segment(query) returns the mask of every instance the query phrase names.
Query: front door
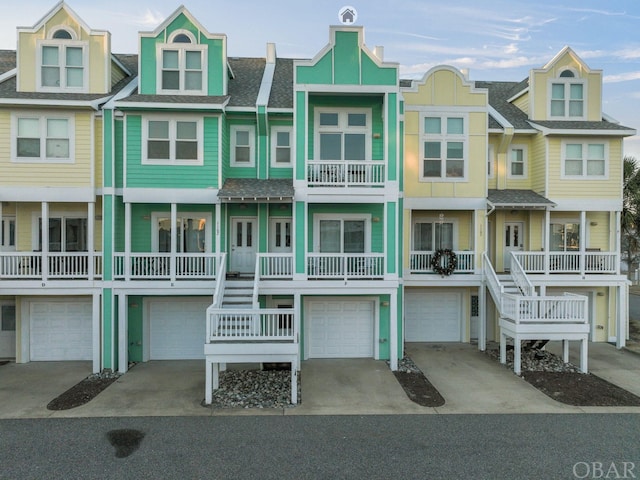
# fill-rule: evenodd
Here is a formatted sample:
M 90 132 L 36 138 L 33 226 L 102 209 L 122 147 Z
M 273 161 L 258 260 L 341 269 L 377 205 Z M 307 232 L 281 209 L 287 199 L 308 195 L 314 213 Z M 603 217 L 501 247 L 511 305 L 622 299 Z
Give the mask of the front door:
M 505 223 L 504 240 L 504 271 L 510 271 L 510 261 L 511 257 L 510 253 L 514 251 L 523 251 L 524 231 L 523 233 L 524 226 L 523 222 L 511 222 Z
M 254 217 L 235 217 L 231 219 L 231 237 L 229 270 L 233 272 L 246 273 L 253 273 L 255 270 L 255 266 L 258 236 L 257 227 L 257 219 Z
M 16 328 L 15 305 L 12 303 L 2 303 L 0 306 L 0 359 L 5 358 L 14 358 L 16 355 Z
M 0 247 L 0 251 L 16 251 L 15 236 L 15 218 L 11 217 L 3 217 L 0 226 L 1 232 Z

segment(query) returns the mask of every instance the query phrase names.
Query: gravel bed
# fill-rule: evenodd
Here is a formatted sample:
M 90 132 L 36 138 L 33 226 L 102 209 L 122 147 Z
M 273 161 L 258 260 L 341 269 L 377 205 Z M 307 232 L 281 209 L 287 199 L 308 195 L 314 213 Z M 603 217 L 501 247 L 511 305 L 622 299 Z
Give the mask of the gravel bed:
M 398 372 L 411 373 L 423 373 L 412 360 L 411 358 L 405 355 L 403 358 L 398 361 Z M 391 365 L 387 359 L 387 365 Z
M 559 372 L 580 373 L 580 369 L 571 363 L 564 363 L 562 358 L 545 350 L 529 349 L 522 349 L 521 360 L 521 370 L 524 372 Z M 506 366 L 513 371 L 514 361 L 514 351 L 512 347 L 507 350 L 507 361 Z M 487 349 L 485 353 L 499 362 L 500 354 L 499 349 Z
M 291 403 L 291 370 L 275 370 L 271 371 L 257 370 L 228 370 L 220 373 L 219 389 L 213 391 L 213 395 L 211 407 L 216 408 L 291 408 L 296 406 Z M 298 402 L 301 402 L 300 374 L 298 372 Z

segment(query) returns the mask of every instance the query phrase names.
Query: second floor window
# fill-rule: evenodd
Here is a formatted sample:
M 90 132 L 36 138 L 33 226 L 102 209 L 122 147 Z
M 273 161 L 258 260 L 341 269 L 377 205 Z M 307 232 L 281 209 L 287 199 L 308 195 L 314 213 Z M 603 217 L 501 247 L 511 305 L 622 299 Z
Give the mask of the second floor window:
M 252 167 L 255 163 L 254 152 L 255 130 L 253 126 L 246 126 L 236 125 L 231 127 L 230 131 L 231 137 L 231 165 L 238 167 Z
M 317 109 L 316 114 L 317 133 L 316 142 L 316 159 L 328 161 L 362 161 L 371 159 L 370 151 L 371 127 L 371 117 L 369 109 L 338 110 L 324 109 Z
M 68 161 L 73 158 L 72 149 L 73 145 L 72 138 L 72 122 L 70 118 L 60 117 L 46 117 L 16 116 L 15 121 L 15 150 L 14 159 L 19 160 L 46 161 Z
M 64 28 L 59 28 L 47 39 L 39 42 L 38 49 L 38 73 L 39 77 L 38 88 L 44 91 L 64 90 L 85 91 L 87 86 L 86 81 L 88 59 L 86 58 L 88 49 L 86 43 L 77 39 L 75 32 Z
M 146 153 L 143 163 L 202 164 L 201 139 L 201 122 L 197 120 L 185 119 L 177 120 L 171 119 L 154 118 L 146 120 Z
M 527 175 L 527 149 L 523 146 L 514 146 L 510 148 L 509 155 L 509 178 L 525 178 Z
M 570 177 L 606 177 L 606 165 L 607 149 L 605 143 L 565 143 L 563 147 L 563 176 Z
M 421 167 L 421 177 L 426 180 L 447 179 L 460 179 L 466 177 L 466 152 L 467 148 L 465 118 L 461 116 L 451 115 L 428 115 L 423 118 L 423 157 Z
M 273 127 L 271 135 L 271 164 L 275 167 L 287 167 L 291 166 L 292 158 L 292 147 L 291 143 L 292 137 L 292 129 L 289 127 Z
M 435 251 L 441 249 L 454 249 L 454 236 L 453 238 L 454 226 L 453 222 L 425 221 L 419 221 L 414 223 L 413 236 L 413 251 Z

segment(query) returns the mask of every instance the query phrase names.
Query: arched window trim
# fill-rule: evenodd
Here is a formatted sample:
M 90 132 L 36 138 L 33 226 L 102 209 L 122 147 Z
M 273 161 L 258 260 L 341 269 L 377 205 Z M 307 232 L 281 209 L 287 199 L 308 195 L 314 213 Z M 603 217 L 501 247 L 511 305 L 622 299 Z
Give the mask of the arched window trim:
M 67 40 L 68 41 L 74 41 L 79 39 L 75 31 L 67 26 L 61 25 L 53 28 L 49 31 L 48 38 L 50 40 L 63 41 Z M 71 38 L 70 39 L 62 38 L 56 38 L 55 36 L 59 31 L 63 31 L 69 34 Z
M 174 32 L 170 35 L 168 39 L 168 43 L 175 43 L 187 45 L 189 43 L 183 42 L 176 42 L 176 38 L 183 35 L 187 37 L 190 41 L 189 44 L 198 44 L 195 35 L 191 32 L 185 29 L 179 29 Z

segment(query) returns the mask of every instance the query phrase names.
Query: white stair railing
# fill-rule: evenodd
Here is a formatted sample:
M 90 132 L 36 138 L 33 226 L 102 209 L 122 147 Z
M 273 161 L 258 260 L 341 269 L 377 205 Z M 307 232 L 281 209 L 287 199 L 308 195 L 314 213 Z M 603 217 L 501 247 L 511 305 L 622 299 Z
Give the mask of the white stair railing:
M 485 252 L 483 255 L 483 259 L 484 275 L 491 295 L 496 305 L 501 312 L 502 310 L 502 300 L 504 291 L 504 287 L 500 282 L 490 260 Z
M 524 296 L 535 296 L 535 290 L 533 285 L 528 278 L 517 257 L 510 251 L 511 261 L 510 266 L 511 272 L 511 276 L 515 284 Z

